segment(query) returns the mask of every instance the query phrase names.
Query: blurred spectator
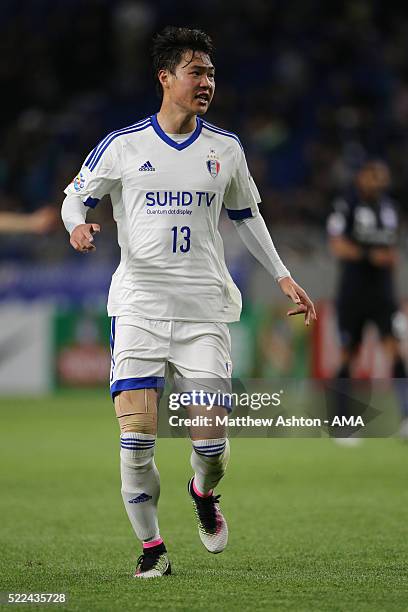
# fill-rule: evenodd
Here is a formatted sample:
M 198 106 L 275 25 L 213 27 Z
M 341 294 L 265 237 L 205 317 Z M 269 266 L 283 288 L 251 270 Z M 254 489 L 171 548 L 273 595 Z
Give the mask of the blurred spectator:
M 367 155 L 386 158 L 394 177 L 393 189 L 396 199 L 402 203 L 401 218 L 404 223 L 408 217 L 408 118 L 407 27 L 403 8 L 364 0 L 346 2 L 334 12 L 323 0 L 278 2 L 236 0 L 233 12 L 228 4 L 208 0 L 205 12 L 195 3 L 139 0 L 47 0 L 3 1 L 0 28 L 3 50 L 0 60 L 3 112 L 0 122 L 0 211 L 16 207 L 31 212 L 49 202 L 60 202 L 63 188 L 80 161 L 109 131 L 136 122 L 154 107 L 156 96 L 148 67 L 149 41 L 152 33 L 169 23 L 201 27 L 212 35 L 218 48 L 214 60 L 221 76 L 219 90 L 208 120 L 239 133 L 259 181 L 263 202 L 263 213 L 268 223 L 311 224 L 323 227 L 332 195 L 350 186 L 355 169 Z
M 45 234 L 55 229 L 59 221 L 59 216 L 57 213 L 56 209 L 49 206 L 50 207 L 44 207 L 33 213 L 24 213 L 0 212 L 0 233 L 22 233 Z

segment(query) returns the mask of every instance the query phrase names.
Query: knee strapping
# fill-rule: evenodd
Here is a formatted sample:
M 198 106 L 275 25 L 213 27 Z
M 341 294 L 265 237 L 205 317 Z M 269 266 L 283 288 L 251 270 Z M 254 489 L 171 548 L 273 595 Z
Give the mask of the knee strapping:
M 155 435 L 157 430 L 157 400 L 158 394 L 156 389 L 137 389 L 135 390 L 129 390 L 120 392 L 115 398 L 115 409 L 120 427 L 122 433 L 134 432 Z

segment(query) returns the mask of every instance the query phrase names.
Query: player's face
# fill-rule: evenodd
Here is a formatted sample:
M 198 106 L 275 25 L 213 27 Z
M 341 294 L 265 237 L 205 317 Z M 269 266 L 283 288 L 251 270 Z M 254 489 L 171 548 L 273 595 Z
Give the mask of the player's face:
M 364 166 L 357 176 L 357 184 L 363 195 L 376 197 L 388 188 L 390 184 L 390 173 L 387 165 L 381 162 L 372 162 Z
M 176 68 L 175 74 L 168 73 L 167 77 L 167 88 L 165 87 L 164 91 L 171 101 L 179 107 L 188 112 L 199 115 L 204 114 L 208 109 L 213 97 L 215 88 L 215 70 L 208 55 L 198 52 L 187 51 Z

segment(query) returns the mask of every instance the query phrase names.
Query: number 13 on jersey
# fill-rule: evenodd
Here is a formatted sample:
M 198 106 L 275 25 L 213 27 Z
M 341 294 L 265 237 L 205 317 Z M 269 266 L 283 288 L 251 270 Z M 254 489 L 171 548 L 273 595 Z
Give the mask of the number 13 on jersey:
M 172 252 L 176 254 L 177 250 L 185 253 L 189 251 L 191 246 L 190 241 L 191 230 L 188 226 L 184 226 L 179 228 L 175 225 L 171 230 L 173 234 L 172 247 Z M 179 249 L 177 249 L 178 233 L 181 239 L 183 240 L 179 246 Z

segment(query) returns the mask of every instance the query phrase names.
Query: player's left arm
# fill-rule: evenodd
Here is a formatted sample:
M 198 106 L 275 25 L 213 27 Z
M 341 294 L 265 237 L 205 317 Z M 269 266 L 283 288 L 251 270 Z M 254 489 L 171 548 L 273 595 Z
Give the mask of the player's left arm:
M 316 313 L 314 305 L 312 301 L 304 289 L 296 283 L 283 263 L 274 245 L 272 238 L 259 211 L 256 216 L 234 222 L 237 230 L 242 240 L 248 249 L 252 254 L 265 268 L 278 283 L 282 291 L 287 297 L 293 301 L 296 307 L 288 311 L 286 315 L 290 316 L 301 314 L 305 314 L 305 324 L 309 325 L 312 320 L 316 320 Z
M 392 268 L 396 267 L 399 258 L 397 248 L 392 246 L 388 247 L 371 247 L 369 250 L 368 259 L 374 266 L 384 268 Z
M 296 283 L 283 263 L 277 251 L 264 221 L 259 211 L 260 195 L 248 169 L 244 153 L 242 147 L 237 153 L 236 165 L 228 188 L 224 196 L 224 203 L 228 216 L 232 219 L 243 242 L 251 253 L 266 269 L 278 283 L 283 293 L 293 301 L 296 307 L 288 311 L 288 316 L 304 314 L 306 325 L 317 318 L 314 304 L 302 287 Z
M 371 264 L 380 268 L 387 268 L 391 270 L 397 266 L 399 261 L 399 253 L 398 244 L 400 235 L 399 232 L 399 207 L 397 203 L 392 200 L 388 200 L 388 205 L 382 216 L 382 220 L 389 232 L 388 234 L 388 238 L 385 244 L 373 246 L 368 250 L 367 257 Z
M 311 321 L 316 320 L 317 318 L 316 312 L 314 304 L 304 289 L 299 285 L 290 276 L 278 280 L 280 287 L 284 294 L 288 296 L 296 305 L 296 307 L 288 311 L 286 315 L 291 316 L 299 314 L 305 314 L 305 324 L 309 325 Z

